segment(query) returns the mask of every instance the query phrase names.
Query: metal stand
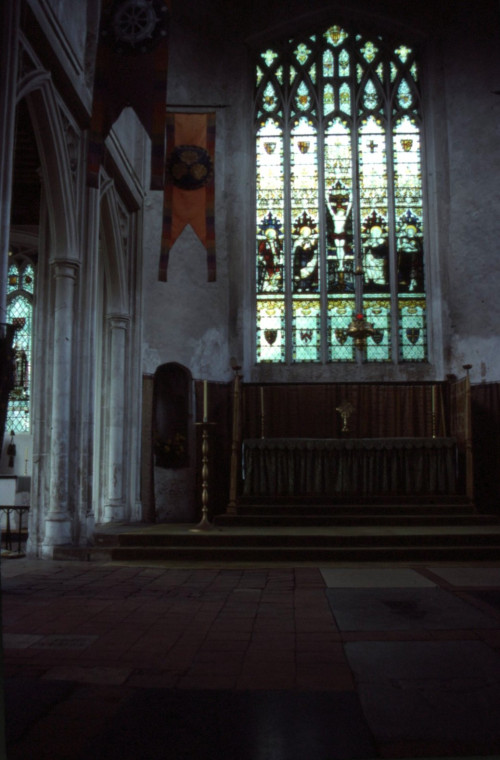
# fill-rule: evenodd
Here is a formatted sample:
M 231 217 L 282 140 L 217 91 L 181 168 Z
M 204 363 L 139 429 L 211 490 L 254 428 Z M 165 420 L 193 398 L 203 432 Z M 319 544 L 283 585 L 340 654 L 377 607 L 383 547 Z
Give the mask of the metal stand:
M 21 551 L 22 545 L 22 533 L 23 529 L 22 525 L 23 513 L 29 511 L 29 506 L 14 505 L 10 506 L 0 506 L 0 513 L 6 513 L 5 544 L 5 551 L 14 554 L 12 547 L 12 534 L 10 513 L 13 512 L 18 514 L 18 523 L 17 538 L 18 544 L 16 556 L 24 556 Z
M 209 426 L 214 424 L 207 421 L 195 424 L 202 426 L 202 468 L 201 472 L 202 478 L 202 517 L 200 521 L 195 527 L 190 529 L 190 532 L 198 532 L 207 531 L 213 529 L 213 525 L 208 518 L 208 497 L 209 469 L 208 460 L 209 462 L 209 435 L 208 430 Z

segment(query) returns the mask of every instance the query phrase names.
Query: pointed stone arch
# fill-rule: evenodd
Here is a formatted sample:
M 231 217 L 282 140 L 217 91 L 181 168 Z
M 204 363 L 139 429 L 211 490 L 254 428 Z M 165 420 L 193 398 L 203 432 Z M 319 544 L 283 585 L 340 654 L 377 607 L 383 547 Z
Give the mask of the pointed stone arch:
M 102 244 L 100 252 L 101 262 L 103 267 L 107 291 L 107 313 L 124 315 L 128 313 L 127 297 L 126 254 L 124 248 L 118 210 L 119 201 L 114 182 L 110 179 L 105 179 L 101 185 L 101 196 L 100 227 Z
M 79 261 L 79 249 L 76 226 L 75 196 L 71 166 L 59 102 L 51 78 L 44 70 L 32 73 L 24 78 L 18 90 L 17 103 L 22 99 L 26 100 L 40 159 L 40 167 L 47 201 L 48 219 L 51 237 L 51 259 Z

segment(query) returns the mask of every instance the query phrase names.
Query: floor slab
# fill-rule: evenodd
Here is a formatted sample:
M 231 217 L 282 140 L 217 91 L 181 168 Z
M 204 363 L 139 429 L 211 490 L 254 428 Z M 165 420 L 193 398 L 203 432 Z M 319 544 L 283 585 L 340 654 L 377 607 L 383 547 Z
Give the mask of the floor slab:
M 453 642 L 353 642 L 346 645 L 347 656 L 354 673 L 363 710 L 369 725 L 379 743 L 388 743 L 402 741 L 408 742 L 477 743 L 492 753 L 500 751 L 500 654 L 494 652 L 481 642 L 469 641 Z
M 327 589 L 326 593 L 332 611 L 340 631 L 389 631 L 418 629 L 425 630 L 433 629 L 450 630 L 457 628 L 461 629 L 494 628 L 498 627 L 498 621 L 470 604 L 439 588 L 385 588 L 383 589 Z
M 6 650 L 19 650 L 26 649 L 34 645 L 42 639 L 42 635 L 15 633 L 3 633 L 3 648 Z
M 38 680 L 23 678 L 7 678 L 3 684 L 4 690 L 8 697 L 5 704 L 5 716 L 6 738 L 8 746 L 23 736 L 32 724 L 41 718 L 54 706 L 70 695 L 74 687 L 73 684 L 58 681 L 42 682 Z
M 216 758 L 237 758 L 241 760 L 304 760 L 312 757 L 316 760 L 323 760 L 376 757 L 376 750 L 356 696 L 351 693 L 293 693 L 282 691 L 266 691 L 237 693 L 229 691 L 178 691 L 153 689 L 136 692 L 121 709 L 101 736 L 86 748 L 85 760 L 90 756 L 95 760 L 163 760 L 168 757 L 177 760 L 212 760 Z
M 413 569 L 407 568 L 322 568 L 321 572 L 327 588 L 374 588 L 387 587 L 391 588 L 404 587 L 432 587 L 437 585 Z
M 484 586 L 491 586 L 500 588 L 500 567 L 472 567 L 468 566 L 458 567 L 437 567 L 432 566 L 427 568 L 435 575 L 449 583 L 455 586 L 469 586 L 473 587 Z

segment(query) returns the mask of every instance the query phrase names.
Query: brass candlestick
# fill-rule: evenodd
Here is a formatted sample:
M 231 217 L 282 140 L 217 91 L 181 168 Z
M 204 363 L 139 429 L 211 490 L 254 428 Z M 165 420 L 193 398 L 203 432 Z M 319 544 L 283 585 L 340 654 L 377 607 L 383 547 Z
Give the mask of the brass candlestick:
M 191 532 L 198 532 L 210 530 L 214 527 L 208 518 L 209 484 L 209 436 L 208 429 L 210 425 L 215 424 L 205 421 L 196 424 L 202 426 L 202 468 L 201 472 L 202 478 L 202 491 L 201 495 L 202 507 L 202 517 L 200 521 L 195 527 L 190 529 Z

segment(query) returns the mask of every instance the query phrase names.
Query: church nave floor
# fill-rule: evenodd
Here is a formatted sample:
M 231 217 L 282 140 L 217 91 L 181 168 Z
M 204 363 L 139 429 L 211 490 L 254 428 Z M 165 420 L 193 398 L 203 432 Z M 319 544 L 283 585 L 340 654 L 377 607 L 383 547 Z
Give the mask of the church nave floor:
M 5 693 L 9 760 L 139 760 L 236 758 L 240 760 L 324 760 L 364 758 L 500 757 L 500 563 L 297 567 L 173 567 L 17 559 L 2 561 L 2 591 Z

